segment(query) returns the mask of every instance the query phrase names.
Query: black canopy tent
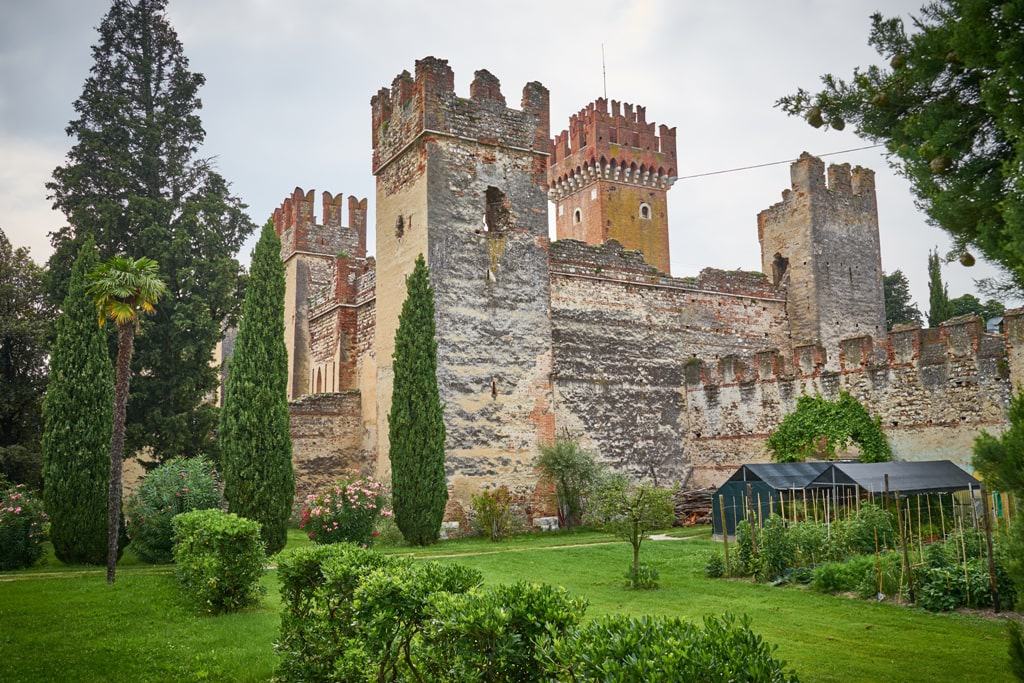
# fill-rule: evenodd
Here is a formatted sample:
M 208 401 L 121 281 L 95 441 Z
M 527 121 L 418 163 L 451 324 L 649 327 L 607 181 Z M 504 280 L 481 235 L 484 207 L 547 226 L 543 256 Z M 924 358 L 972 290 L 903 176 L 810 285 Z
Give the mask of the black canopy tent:
M 894 496 L 897 492 L 902 496 L 935 493 L 947 493 L 980 489 L 981 483 L 956 464 L 948 460 L 928 461 L 896 461 L 876 463 L 834 463 L 815 478 L 809 485 L 815 488 L 841 486 L 847 487 L 854 486 L 873 495 L 885 492 L 885 478 L 888 474 L 888 490 Z
M 761 518 L 767 518 L 779 500 L 789 500 L 795 491 L 802 491 L 832 466 L 830 462 L 797 462 L 793 463 L 756 463 L 742 465 L 714 494 L 712 502 L 713 534 L 718 535 L 722 533 L 723 524 L 721 499 L 724 499 L 725 516 L 724 523 L 727 534 L 734 535 L 737 522 L 743 519 L 747 505 L 746 492 L 749 484 L 751 495 L 750 505 L 755 511 L 760 500 Z

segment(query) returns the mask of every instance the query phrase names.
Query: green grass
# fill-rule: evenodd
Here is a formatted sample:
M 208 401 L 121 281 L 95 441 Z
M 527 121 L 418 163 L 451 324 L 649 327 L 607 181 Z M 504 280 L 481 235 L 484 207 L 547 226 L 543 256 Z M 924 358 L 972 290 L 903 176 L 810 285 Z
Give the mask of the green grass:
M 750 614 L 754 628 L 779 648 L 779 652 L 805 681 L 1010 681 L 1003 623 L 959 614 L 933 615 L 919 610 L 823 595 L 799 588 L 774 588 L 737 580 L 708 580 L 702 574 L 705 556 L 717 545 L 706 539 L 706 529 L 676 531 L 695 539 L 645 543 L 643 555 L 661 571 L 662 589 L 648 592 L 625 590 L 622 586 L 629 557 L 628 546 L 595 531 L 517 537 L 498 544 L 476 538 L 447 542 L 426 548 L 386 548 L 382 551 L 423 557 L 458 556 L 453 560 L 481 569 L 489 583 L 524 580 L 554 582 L 590 600 L 589 616 L 610 613 L 678 615 L 690 619 L 727 611 Z M 0 574 L 0 681 L 123 681 L 268 680 L 276 663 L 273 648 L 280 606 L 275 573 L 268 572 L 263 582 L 268 591 L 260 606 L 232 616 L 200 616 L 180 593 L 170 569 L 136 565 L 127 554 L 116 586 L 107 587 L 98 568 L 65 567 L 52 558 L 43 567 L 25 572 Z M 289 546 L 309 543 L 300 531 L 289 535 Z

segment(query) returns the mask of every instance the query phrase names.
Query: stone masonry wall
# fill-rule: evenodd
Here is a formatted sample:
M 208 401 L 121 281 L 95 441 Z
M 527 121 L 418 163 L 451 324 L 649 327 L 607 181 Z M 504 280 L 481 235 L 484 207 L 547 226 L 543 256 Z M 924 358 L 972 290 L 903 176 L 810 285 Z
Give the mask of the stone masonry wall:
M 364 448 L 360 391 L 354 390 L 341 392 L 307 396 L 290 403 L 290 424 L 296 484 L 296 501 L 302 501 L 306 495 L 320 489 L 340 477 L 355 474 L 373 474 L 373 454 Z
M 879 345 L 867 336 L 844 340 L 839 347 L 836 370 L 828 370 L 825 350 L 815 345 L 798 346 L 791 355 L 768 350 L 751 356 L 722 358 L 718 363 L 690 364 L 687 368 L 686 397 L 688 422 L 684 447 L 695 463 L 695 485 L 717 485 L 742 462 L 768 461 L 765 439 L 785 415 L 795 409 L 796 399 L 803 394 L 836 398 L 841 390 L 851 393 L 879 418 L 897 460 L 950 459 L 964 466 L 970 462 L 972 440 L 983 429 L 999 433 L 1006 425 L 1005 413 L 1011 390 L 1011 368 L 1017 367 L 1020 349 L 1015 350 L 1002 335 L 985 334 L 979 318 L 967 316 L 949 321 L 936 329 L 894 331 Z M 1008 317 L 1007 332 L 1019 336 L 1023 326 L 1019 312 Z
M 697 278 L 669 278 L 647 264 L 639 252 L 623 250 L 615 241 L 598 248 L 567 239 L 551 244 L 551 309 L 553 348 L 553 376 L 557 428 L 579 438 L 612 466 L 637 478 L 654 479 L 663 485 L 687 479 L 691 459 L 684 444 L 687 427 L 684 372 L 689 357 L 714 361 L 727 354 L 744 353 L 786 343 L 785 302 L 762 274 L 705 269 Z

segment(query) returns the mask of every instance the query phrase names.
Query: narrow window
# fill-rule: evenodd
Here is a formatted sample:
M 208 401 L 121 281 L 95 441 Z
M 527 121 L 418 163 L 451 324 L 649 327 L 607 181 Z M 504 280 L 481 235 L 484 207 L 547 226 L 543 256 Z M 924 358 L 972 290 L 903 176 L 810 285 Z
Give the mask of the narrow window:
M 399 238 L 403 237 L 405 228 L 404 223 L 404 219 L 402 215 L 399 215 L 396 220 L 395 227 L 395 237 Z
M 499 232 L 504 230 L 509 226 L 510 216 L 510 208 L 508 200 L 505 194 L 495 187 L 489 186 L 485 192 L 486 209 L 485 210 L 485 224 L 488 232 Z
M 639 214 L 641 219 L 648 220 L 651 218 L 651 210 L 650 206 L 646 203 L 640 203 L 640 210 Z
M 492 399 L 496 399 L 498 394 L 496 378 L 492 378 L 491 387 L 491 393 Z
M 576 209 L 573 214 L 573 220 L 574 224 L 578 224 L 581 223 L 582 214 L 580 209 Z
M 772 265 L 773 277 L 774 286 L 779 286 L 783 280 L 787 273 L 788 267 L 788 258 L 782 257 L 780 253 L 775 254 Z

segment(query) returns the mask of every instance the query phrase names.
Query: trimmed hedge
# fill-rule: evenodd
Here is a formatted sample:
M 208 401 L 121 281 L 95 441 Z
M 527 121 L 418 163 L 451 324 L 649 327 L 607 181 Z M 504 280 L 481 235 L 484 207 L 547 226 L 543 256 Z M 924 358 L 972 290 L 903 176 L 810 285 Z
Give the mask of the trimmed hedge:
M 785 662 L 776 658 L 775 650 L 750 629 L 748 618 L 736 619 L 732 616 L 705 617 L 702 627 L 677 618 L 657 617 L 631 617 L 615 615 L 597 619 L 563 637 L 553 637 L 545 643 L 545 666 L 552 680 L 567 681 L 701 681 L 705 683 L 757 682 L 762 683 L 787 683 L 797 681 L 796 673 L 785 668 Z
M 260 581 L 263 571 L 265 556 L 258 523 L 217 509 L 204 509 L 180 514 L 172 519 L 174 535 L 174 558 L 177 565 L 176 574 L 186 593 L 194 597 L 207 611 L 216 613 L 234 611 L 256 602 L 261 592 Z

